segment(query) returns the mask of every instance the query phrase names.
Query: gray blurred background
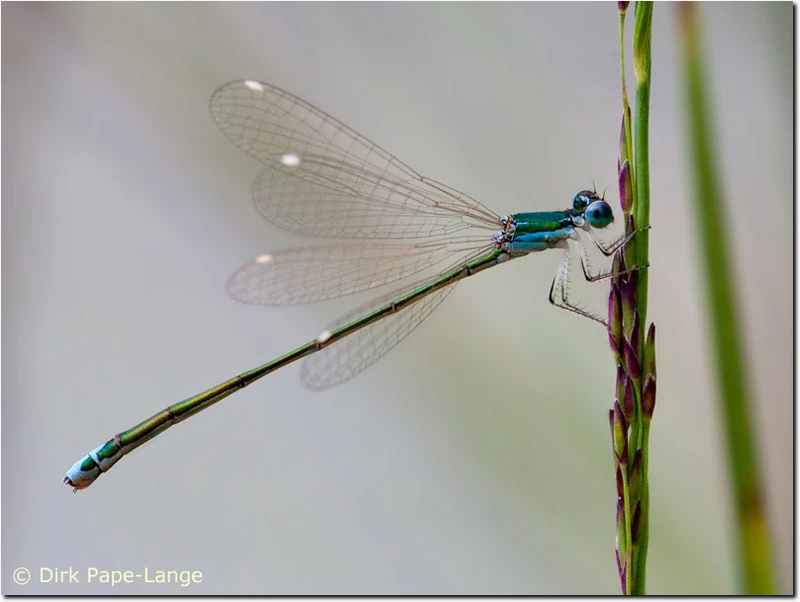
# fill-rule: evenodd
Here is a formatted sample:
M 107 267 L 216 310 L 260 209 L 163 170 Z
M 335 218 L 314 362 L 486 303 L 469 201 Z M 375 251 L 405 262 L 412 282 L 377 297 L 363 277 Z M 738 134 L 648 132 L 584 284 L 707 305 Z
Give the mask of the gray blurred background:
M 616 161 L 620 114 L 616 6 L 606 4 L 2 4 L 2 352 L 2 593 L 148 593 L 618 593 L 614 556 L 615 500 L 607 411 L 613 401 L 614 367 L 603 330 L 546 302 L 559 254 L 535 256 L 466 281 L 416 333 L 362 376 L 324 394 L 303 389 L 296 366 L 286 368 L 146 445 L 87 490 L 74 495 L 61 482 L 65 470 L 86 452 L 156 411 L 311 339 L 352 300 L 279 310 L 238 305 L 223 292 L 228 273 L 256 254 L 305 242 L 260 218 L 248 195 L 259 166 L 215 130 L 206 103 L 217 85 L 242 76 L 272 82 L 319 106 L 424 173 L 467 192 L 498 212 L 563 208 L 575 191 L 596 182 L 616 204 Z M 788 591 L 793 563 L 792 246 L 792 4 L 718 4 L 703 6 L 729 223 L 757 414 L 755 419 L 783 592 Z M 731 507 L 706 332 L 705 303 L 689 198 L 676 18 L 672 5 L 658 4 L 653 31 L 651 316 L 658 326 L 659 400 L 652 429 L 649 593 L 733 593 L 736 585 Z M 85 583 L 88 566 L 104 570 L 201 570 L 203 582 L 184 589 L 177 585 Z M 40 567 L 78 570 L 78 584 L 38 583 Z M 16 586 L 11 573 L 21 565 L 35 573 L 30 584 Z

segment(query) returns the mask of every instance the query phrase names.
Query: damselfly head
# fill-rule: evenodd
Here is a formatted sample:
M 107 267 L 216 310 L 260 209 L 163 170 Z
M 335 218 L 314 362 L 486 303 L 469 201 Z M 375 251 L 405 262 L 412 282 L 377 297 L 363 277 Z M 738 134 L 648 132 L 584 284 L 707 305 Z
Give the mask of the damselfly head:
M 612 223 L 614 218 L 612 209 L 608 203 L 593 190 L 581 190 L 573 195 L 573 206 L 570 212 L 574 217 L 583 217 L 591 227 L 601 229 L 606 227 Z

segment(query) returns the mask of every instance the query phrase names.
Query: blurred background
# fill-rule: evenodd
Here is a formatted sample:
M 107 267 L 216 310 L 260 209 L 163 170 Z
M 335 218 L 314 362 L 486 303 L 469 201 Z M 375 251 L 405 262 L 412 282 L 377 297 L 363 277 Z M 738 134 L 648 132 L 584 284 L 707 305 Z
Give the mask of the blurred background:
M 559 254 L 535 256 L 469 279 L 403 344 L 358 378 L 321 394 L 302 388 L 297 365 L 283 369 L 146 445 L 85 491 L 74 494 L 61 483 L 65 470 L 89 450 L 162 408 L 307 342 L 353 301 L 274 309 L 238 305 L 224 294 L 225 279 L 238 265 L 257 254 L 305 242 L 262 219 L 248 197 L 259 165 L 228 142 L 212 124 L 206 103 L 213 89 L 242 76 L 274 83 L 321 107 L 425 174 L 467 192 L 499 213 L 564 208 L 575 191 L 595 184 L 616 204 L 616 162 L 621 110 L 616 6 L 610 3 L 576 4 L 49 4 L 2 4 L 2 352 L 2 593 L 465 594 L 618 593 L 614 555 L 615 492 L 607 414 L 614 398 L 614 365 L 603 329 L 546 302 Z M 660 3 L 654 15 L 651 147 L 652 208 L 650 318 L 657 323 L 659 390 L 651 437 L 651 521 L 648 593 L 719 594 L 736 591 L 735 539 L 707 333 L 706 307 L 690 197 L 676 14 Z M 707 49 L 730 234 L 756 411 L 755 420 L 782 592 L 789 593 L 793 563 L 792 4 L 704 4 Z M 202 584 L 180 585 L 85 583 L 89 566 L 104 570 L 201 570 Z M 80 583 L 38 583 L 40 567 L 78 570 Z M 21 565 L 35 573 L 30 584 L 18 587 L 11 575 Z

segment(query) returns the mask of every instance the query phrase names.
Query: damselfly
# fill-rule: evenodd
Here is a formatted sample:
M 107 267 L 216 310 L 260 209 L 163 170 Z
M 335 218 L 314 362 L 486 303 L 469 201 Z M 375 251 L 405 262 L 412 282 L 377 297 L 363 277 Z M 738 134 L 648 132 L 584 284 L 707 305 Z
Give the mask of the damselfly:
M 331 116 L 281 89 L 251 79 L 224 84 L 211 96 L 210 107 L 214 122 L 229 140 L 266 166 L 255 180 L 252 191 L 257 210 L 278 226 L 303 235 L 359 241 L 294 248 L 261 255 L 237 269 L 226 284 L 231 297 L 246 304 L 293 305 L 340 297 L 395 283 L 393 289 L 340 318 L 317 338 L 280 357 L 167 408 L 93 450 L 69 469 L 63 482 L 76 490 L 86 488 L 128 453 L 176 423 L 203 410 L 262 377 L 301 358 L 306 358 L 301 371 L 304 384 L 312 389 L 323 389 L 344 382 L 374 363 L 415 329 L 444 299 L 462 279 L 509 260 L 546 249 L 562 249 L 564 255 L 550 289 L 549 302 L 602 323 L 602 319 L 570 302 L 568 290 L 570 263 L 576 251 L 586 280 L 595 281 L 612 275 L 591 270 L 584 242 L 587 237 L 606 257 L 626 243 L 635 232 L 605 246 L 594 233 L 614 222 L 612 208 L 592 190 L 580 190 L 565 210 L 498 215 L 465 194 L 423 176 Z

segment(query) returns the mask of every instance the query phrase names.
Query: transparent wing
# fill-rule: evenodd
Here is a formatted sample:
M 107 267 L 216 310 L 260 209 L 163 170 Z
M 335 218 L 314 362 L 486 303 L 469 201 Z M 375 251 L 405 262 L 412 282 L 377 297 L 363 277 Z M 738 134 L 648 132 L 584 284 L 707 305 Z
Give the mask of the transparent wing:
M 456 281 L 404 308 L 357 331 L 311 355 L 302 362 L 301 379 L 306 388 L 320 390 L 340 384 L 355 376 L 377 361 L 398 344 L 435 310 L 460 281 Z M 368 302 L 342 316 L 327 326 L 326 331 L 333 331 L 362 317 L 380 308 L 430 282 L 433 277 L 402 286 Z M 463 261 L 452 265 L 440 273 L 443 274 L 488 251 L 492 246 L 486 246 Z
M 465 238 L 436 242 L 385 245 L 375 243 L 319 245 L 287 249 L 259 256 L 244 264 L 228 279 L 227 289 L 230 296 L 242 303 L 264 305 L 289 305 L 309 303 L 349 295 L 384 285 L 433 268 L 441 262 L 461 263 L 474 254 L 477 247 L 486 246 L 486 238 Z
M 311 355 L 303 361 L 301 369 L 301 380 L 306 387 L 312 390 L 322 390 L 342 383 L 357 375 L 386 354 L 414 330 L 423 320 L 429 316 L 456 286 L 458 281 L 428 295 L 417 302 L 399 311 L 369 325 Z M 328 326 L 326 330 L 332 331 L 369 313 L 423 284 L 428 281 L 421 281 L 414 285 L 394 290 L 390 293 L 363 305 L 344 315 Z
M 498 230 L 499 216 L 465 194 L 422 176 L 381 148 L 332 117 L 293 95 L 271 85 L 251 80 L 229 82 L 216 90 L 210 101 L 212 117 L 223 134 L 237 146 L 267 166 L 253 184 L 254 203 L 266 217 L 285 229 L 316 237 L 403 239 L 445 235 L 471 228 Z

